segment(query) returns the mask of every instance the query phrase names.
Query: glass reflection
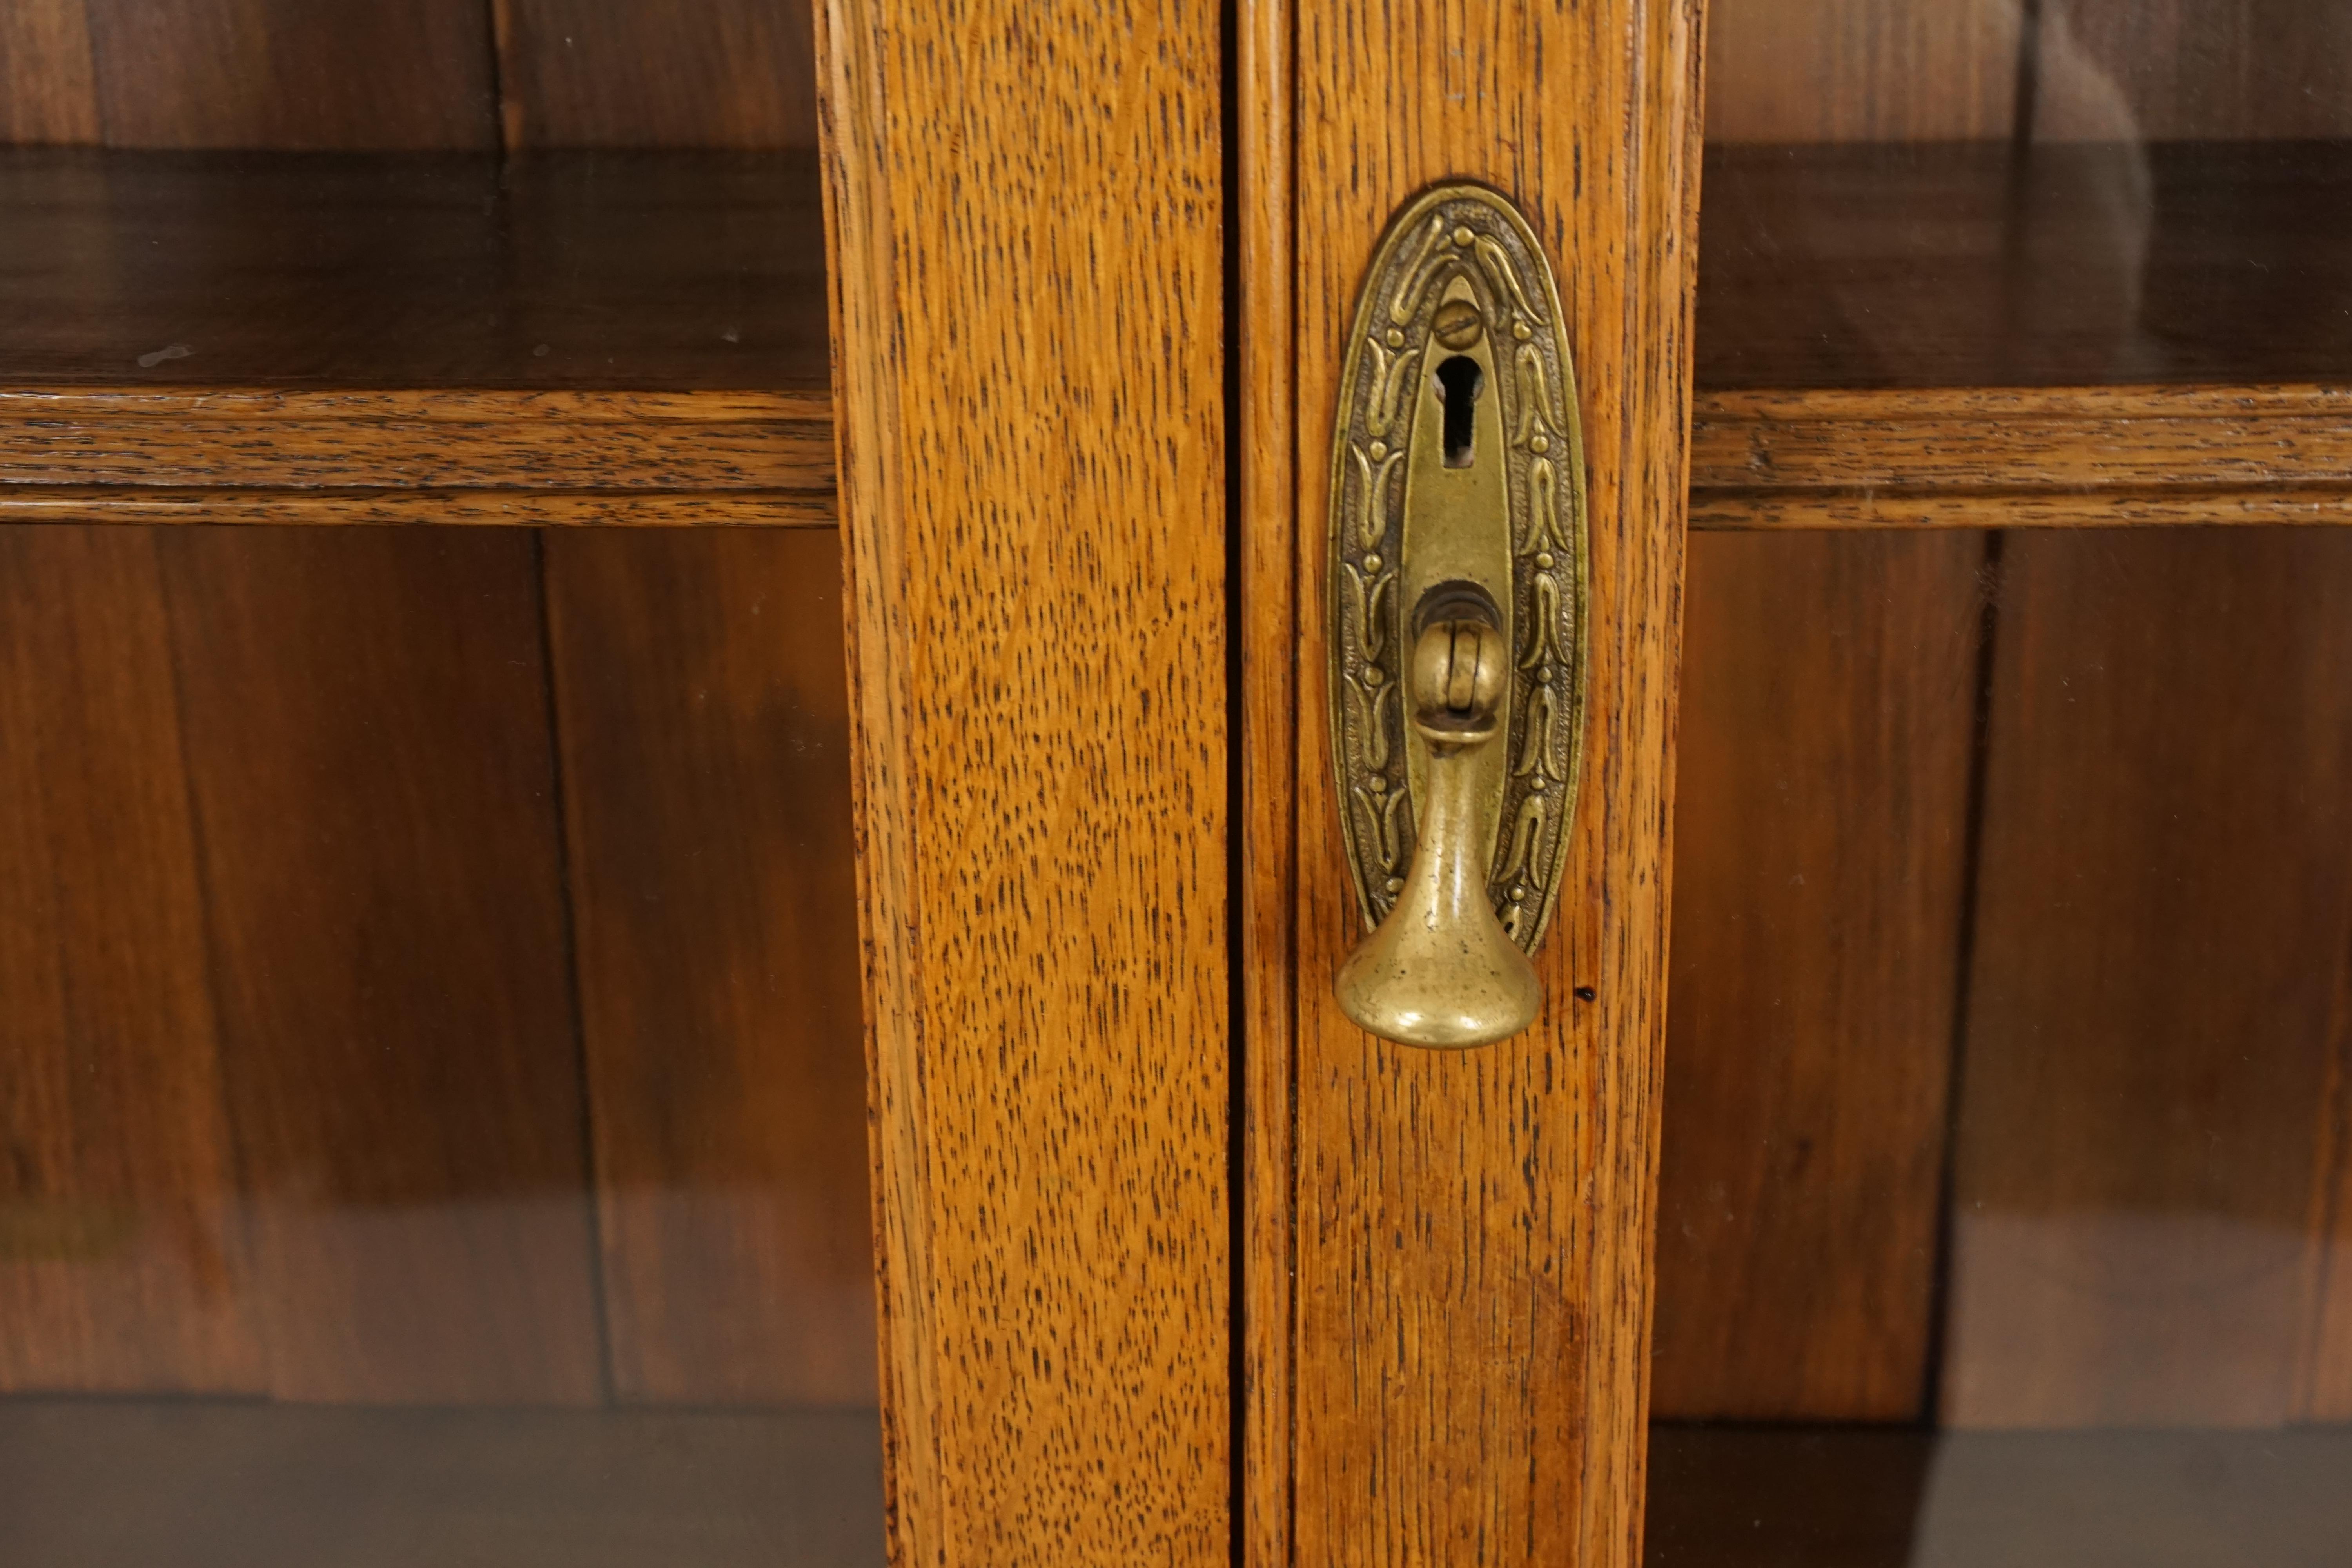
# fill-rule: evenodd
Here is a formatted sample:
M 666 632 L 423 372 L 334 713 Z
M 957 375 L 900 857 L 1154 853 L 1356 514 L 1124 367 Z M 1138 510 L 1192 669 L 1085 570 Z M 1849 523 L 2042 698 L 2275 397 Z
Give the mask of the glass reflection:
M 2352 538 L 2340 529 L 2007 530 L 1989 480 L 1972 491 L 1967 441 L 1893 401 L 1880 434 L 1941 460 L 1939 530 L 1703 532 L 1690 541 L 1658 1264 L 1650 1561 L 1718 1565 L 2309 1564 L 2352 1563 Z M 1715 1 L 1696 341 L 1699 392 L 2167 385 L 2325 388 L 2352 376 L 2352 9 L 2326 0 Z M 2280 422 L 2185 483 L 2326 476 L 2335 424 Z M 1801 462 L 1831 416 L 1790 399 L 1782 446 Z M 2121 426 L 2082 463 L 2129 467 L 2134 433 Z M 1712 521 L 1736 530 L 1734 477 L 1718 471 Z M 2102 523 L 2106 490 L 2052 509 Z

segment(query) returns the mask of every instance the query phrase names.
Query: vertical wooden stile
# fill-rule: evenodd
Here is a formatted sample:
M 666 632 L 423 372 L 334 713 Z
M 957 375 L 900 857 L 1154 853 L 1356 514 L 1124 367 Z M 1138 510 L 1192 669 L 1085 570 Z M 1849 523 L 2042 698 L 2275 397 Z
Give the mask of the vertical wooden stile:
M 1409 5 L 1371 13 L 1242 9 L 1244 237 L 1278 274 L 1244 268 L 1244 408 L 1286 419 L 1292 457 L 1244 468 L 1244 714 L 1287 703 L 1290 789 L 1269 759 L 1248 760 L 1248 844 L 1294 843 L 1295 858 L 1252 858 L 1245 910 L 1279 900 L 1291 910 L 1290 1032 L 1252 1003 L 1248 1363 L 1254 1394 L 1286 1405 L 1251 1419 L 1248 1547 L 1253 1563 L 1453 1561 L 1630 1566 L 1639 1561 L 1650 1255 L 1667 909 L 1666 865 L 1689 371 L 1687 329 L 1696 205 L 1700 6 L 1686 0 L 1616 0 L 1577 7 Z M 1584 411 L 1592 527 L 1591 685 L 1585 779 L 1559 919 L 1538 960 L 1549 1002 L 1535 1030 L 1502 1046 L 1457 1055 L 1383 1045 L 1347 1025 L 1330 996 L 1331 976 L 1361 931 L 1338 847 L 1319 629 L 1331 416 L 1354 292 L 1389 216 L 1423 186 L 1448 177 L 1489 182 L 1529 213 L 1559 273 Z M 1284 538 L 1296 591 L 1275 595 L 1255 563 Z M 1290 380 L 1254 337 L 1286 329 L 1294 347 Z M 1255 208 L 1286 188 L 1290 228 Z
M 1241 1538 L 1248 1564 L 1287 1563 L 1292 1536 L 1291 1226 L 1293 1222 L 1294 931 L 1297 891 L 1297 606 L 1295 305 L 1292 48 L 1295 22 L 1289 0 L 1260 0 L 1236 8 L 1234 132 L 1238 281 L 1235 341 L 1239 385 L 1234 447 L 1239 468 L 1239 605 L 1242 883 L 1234 899 L 1241 918 L 1244 1169 L 1241 1398 L 1244 1401 Z
M 893 1558 L 903 1564 L 1224 1563 L 1230 1551 L 1224 451 L 1219 7 L 1206 0 L 1156 6 L 979 0 L 947 12 L 831 0 L 819 15 L 820 124 L 825 156 L 879 1262 L 885 1428 Z

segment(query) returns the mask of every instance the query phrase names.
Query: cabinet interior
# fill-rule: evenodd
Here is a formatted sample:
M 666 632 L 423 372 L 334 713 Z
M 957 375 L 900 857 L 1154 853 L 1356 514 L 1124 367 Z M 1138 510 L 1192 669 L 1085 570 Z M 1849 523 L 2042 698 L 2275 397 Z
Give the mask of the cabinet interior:
M 1665 1564 L 2326 1561 L 2352 1545 L 2340 1475 L 2352 1440 L 2352 531 L 2347 444 L 2352 309 L 2352 17 L 2329 4 L 2045 0 L 2041 5 L 1714 0 L 1696 339 L 1696 384 L 1657 1263 L 1649 1560 Z
M 9 1561 L 505 1562 L 714 1563 L 864 1564 L 882 1555 L 873 1281 L 810 19 L 804 0 L 37 0 L 0 20 L 0 1471 L 10 1479 Z

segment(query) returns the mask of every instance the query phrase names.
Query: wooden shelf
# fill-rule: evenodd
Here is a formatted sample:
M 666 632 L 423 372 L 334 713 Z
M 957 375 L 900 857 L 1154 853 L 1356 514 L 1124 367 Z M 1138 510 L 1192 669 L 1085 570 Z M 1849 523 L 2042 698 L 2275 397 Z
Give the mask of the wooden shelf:
M 0 1555 L 15 1568 L 61 1568 L 80 1563 L 236 1563 L 250 1568 L 379 1568 L 440 1563 L 561 1568 L 878 1568 L 884 1559 L 880 1426 L 873 1412 L 480 1411 L 272 1405 L 254 1403 L 24 1400 L 0 1403 L 0 1472 L 8 1476 L 10 1504 L 0 1522 Z
M 137 153 L 74 149 L 0 153 L 0 384 L 15 387 L 247 387 L 823 391 L 828 384 L 824 237 L 817 166 L 809 153 L 540 153 L 505 163 L 491 154 Z
M 1706 158 L 1696 342 L 1697 384 L 1702 391 L 2137 384 L 2265 385 L 2352 379 L 2352 142 L 2038 145 L 2021 158 L 2004 142 L 1710 148 Z
M 1940 1433 L 1894 1427 L 1653 1427 L 1645 1562 L 1653 1568 L 2075 1568 L 2087 1563 L 2131 1563 L 2136 1568 L 2236 1568 L 2240 1563 L 2314 1564 L 2352 1562 L 2352 1430 Z
M 2305 386 L 1885 389 L 1699 393 L 1694 401 L 1690 525 L 1701 529 L 2121 526 L 2352 522 L 2352 387 Z
M 509 391 L 351 392 L 176 388 L 131 391 L 0 391 L 0 521 L 36 521 L 713 525 L 832 525 L 835 519 L 830 401 L 823 393 Z
M 806 153 L 585 153 L 533 155 L 169 154 L 45 150 L 0 153 L 1 293 L 0 516 L 22 521 L 829 524 L 835 518 L 818 171 Z M 2003 142 L 1711 149 L 1697 314 L 1692 521 L 1700 529 L 2352 521 L 2352 142 L 2040 147 L 2021 162 Z
M 1715 148 L 1707 153 L 1697 320 L 1692 523 L 1697 528 L 2013 526 L 2352 521 L 2352 142 L 2041 145 L 2021 157 L 2003 142 Z
M 47 150 L 0 153 L 0 519 L 24 521 L 406 522 L 830 525 L 835 516 L 822 224 L 815 163 L 803 153 L 562 153 L 509 162 L 473 155 L 133 153 Z

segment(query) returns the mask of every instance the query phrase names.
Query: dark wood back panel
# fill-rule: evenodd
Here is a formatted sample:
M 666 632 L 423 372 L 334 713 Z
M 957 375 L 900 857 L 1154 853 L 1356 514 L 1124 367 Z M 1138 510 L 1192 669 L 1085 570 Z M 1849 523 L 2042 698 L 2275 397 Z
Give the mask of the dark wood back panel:
M 1656 1407 L 1662 1415 L 1862 1419 L 1927 1413 L 1975 1423 L 2278 1419 L 2352 1410 L 2352 1163 L 2344 1129 L 2345 1028 L 2284 1023 L 2351 983 L 2318 952 L 2315 931 L 2290 944 L 2312 966 L 2294 996 L 2263 994 L 2256 963 L 2214 967 L 2201 990 L 2210 1009 L 2278 1022 L 2234 1068 L 2222 1060 L 2228 1032 L 2178 1019 L 2133 1040 L 2056 979 L 2030 1001 L 1983 965 L 2061 963 L 2043 916 L 2016 891 L 2038 856 L 2082 843 L 1990 846 L 1968 1093 L 1954 1109 L 1971 1181 L 2058 1206 L 2064 1182 L 2107 1182 L 2099 1203 L 2162 1214 L 2179 1173 L 2166 1163 L 2166 1120 L 2194 1117 L 2200 1104 L 2241 1104 L 2216 1235 L 2236 1226 L 2260 1277 L 2223 1287 L 2223 1252 L 2207 1255 L 2226 1331 L 2139 1291 L 2064 1287 L 1973 1222 L 1962 1191 L 1962 1243 L 1939 1287 L 1936 1254 L 1947 1124 L 1889 1112 L 1925 1060 L 1894 1030 L 1870 1060 L 1832 1061 L 1861 1019 L 1913 1020 L 1948 1007 L 1966 921 L 1933 930 L 1885 916 L 1921 899 L 1922 836 L 1962 831 L 1967 802 L 1938 795 L 1940 818 L 1893 830 L 1889 813 L 1925 803 L 1973 741 L 1974 705 L 1914 696 L 1877 737 L 1878 751 L 1839 752 L 1843 721 L 1907 668 L 1899 650 L 1843 645 L 1811 658 L 1806 637 L 1846 620 L 1904 615 L 1908 580 L 1889 540 L 1847 545 L 1840 570 L 1826 541 L 1693 542 L 1664 1166 Z M 2227 380 L 2250 355 L 2280 366 L 2324 356 L 2341 271 L 2320 252 L 2271 255 L 2265 237 L 2325 245 L 2324 208 L 2263 148 L 2042 148 L 2024 180 L 2007 143 L 2137 136 L 2158 141 L 2341 137 L 2352 133 L 2352 22 L 2332 0 L 1716 0 L 1709 16 L 1709 166 L 1698 366 L 1724 384 L 1963 384 L 2112 379 L 2116 343 L 2160 344 L 2137 374 Z M 2215 646 L 2211 622 L 2179 622 L 2195 594 L 2141 550 L 2184 549 L 2160 540 L 2017 537 L 2022 596 L 1994 635 L 2004 660 L 2070 618 L 2084 638 L 2177 625 L 2187 659 Z M 2144 751 L 2087 753 L 2055 721 L 2019 729 L 2022 688 L 1998 698 L 2012 750 L 1990 760 L 2015 798 L 2068 789 L 2136 800 Z M 2238 868 L 2246 923 L 2217 934 L 2191 907 L 2084 905 L 2080 921 L 2145 957 L 2201 941 L 2262 942 L 2294 901 L 2268 884 L 2276 858 Z M 2267 790 L 2315 766 L 2293 724 L 2326 710 L 2326 680 L 2232 731 L 2233 765 Z M 2113 552 L 2098 609 L 2029 591 L 2042 551 Z M 2297 599 L 2227 631 L 2242 669 L 2293 668 Z M 1948 1289 L 1950 1363 L 1906 1402 L 1886 1397 L 1893 1366 L 1925 1364 Z M 1727 151 L 1729 142 L 1978 142 L 1982 145 L 1876 153 Z M 2195 1247 L 2150 1227 L 2140 1264 L 2189 1270 Z M 2191 687 L 2216 725 L 2261 694 Z M 1905 252 L 1854 247 L 1857 220 L 1901 229 Z M 2033 363 L 1966 349 L 1989 328 L 2012 332 Z M 2257 274 L 2271 317 L 2256 317 L 2225 286 Z M 1836 883 L 1837 917 L 1808 920 L 1825 874 Z M 1804 792 L 1822 795 L 1820 842 L 1808 836 Z M 2185 1350 L 2142 1378 L 2158 1336 Z M 2104 1113 L 2087 1101 L 2130 1089 L 2144 1097 Z M 1798 176 L 1824 170 L 1819 214 Z M 2181 812 L 2224 808 L 2183 786 Z M 1838 160 L 1889 178 L 1840 182 Z M 1755 352 L 1767 336 L 1812 357 Z M 2306 145 L 2298 175 L 2333 155 Z M 1759 606 L 1783 595 L 1799 625 Z
M 505 132 L 509 147 L 814 148 L 816 144 L 815 73 L 810 0 L 489 0 L 497 9 Z
M 100 125 L 84 0 L 15 0 L 0 9 L 0 145 L 85 144 L 100 140 Z
M 1653 1399 L 1661 1418 L 1916 1419 L 1927 1384 L 1943 1144 L 1964 903 L 1970 727 L 1978 677 L 1981 534 L 1696 533 L 1688 558 Z
M 132 148 L 230 148 L 432 150 L 491 148 L 497 144 L 496 89 L 479 0 L 83 0 L 100 135 L 107 145 Z
M 415 151 L 572 147 L 813 149 L 816 139 L 812 15 L 804 0 L 13 0 L 0 16 L 0 145 L 101 145 L 120 148 Z
M 1709 11 L 1707 138 L 1710 143 L 2006 141 L 2021 132 L 2047 141 L 2151 141 L 2332 138 L 2352 134 L 2352 12 L 2334 0 L 1716 0 Z
M 2044 140 L 2149 141 L 2335 138 L 2352 134 L 2352 10 L 2336 0 L 2044 0 L 2040 9 L 2033 132 Z
M 235 1206 L 235 1153 L 220 1073 L 222 1044 L 207 976 L 204 901 L 185 779 L 163 579 L 152 536 L 137 530 L 0 528 L 0 1389 L 253 1393 L 263 1387 L 263 1351 L 247 1299 L 250 1278 Z
M 837 547 L 831 531 L 308 530 L 54 527 L 0 531 L 0 1085 L 1 1390 L 241 1393 L 383 1403 L 872 1404 L 874 1330 Z
M 2016 532 L 2004 537 L 1982 740 L 1969 741 L 1976 679 L 1957 649 L 1922 661 L 1974 600 L 1966 535 L 1700 534 L 1692 552 L 1677 843 L 1676 943 L 1662 1175 L 1655 1409 L 1662 1417 L 1848 1420 L 1927 1417 L 1967 1426 L 2269 1426 L 2352 1412 L 2352 1143 L 2345 1126 L 2352 1059 L 2352 652 L 2340 607 L 2352 592 L 2352 540 L 2333 530 Z M 1981 850 L 1968 863 L 1962 773 L 1973 749 L 1983 772 Z M 1957 1137 L 1948 1260 L 1937 1267 L 1948 1124 Z M 1919 577 L 1919 550 L 1952 552 L 1940 580 Z M 1948 1123 L 1940 1110 L 1944 1072 L 1962 1086 Z M 1953 976 L 1968 986 L 1954 1059 Z
M 0 770 L 20 811 L 1 849 L 16 898 L 0 927 L 22 1224 L 76 1236 L 107 1214 L 133 1229 L 101 1258 L 0 1258 L 0 1387 L 237 1391 L 328 1400 L 873 1401 L 873 1333 L 835 549 L 831 535 L 583 539 L 556 549 L 549 581 L 529 535 L 58 531 L 11 537 L 0 589 L 27 607 L 0 654 L 0 689 L 25 726 Z M 798 234 L 773 233 L 777 187 L 801 188 L 797 162 L 551 161 L 503 184 L 494 162 L 390 160 L 253 170 L 215 159 L 14 168 L 37 207 L 57 177 L 144 181 L 190 250 L 93 215 L 62 279 L 66 336 L 121 341 L 96 378 L 129 380 L 133 357 L 168 345 L 235 378 L 339 384 L 779 384 L 824 379 L 823 335 L 779 340 L 775 321 L 822 321 L 823 242 L 813 205 Z M 550 148 L 810 149 L 816 139 L 808 0 L 25 0 L 0 14 L 0 144 L 167 150 L 513 152 Z M 381 285 L 319 292 L 330 322 L 239 278 L 237 262 L 325 227 L 344 239 L 293 272 Z M 307 350 L 245 357 L 217 331 L 223 299 Z M 482 340 L 446 364 L 373 346 L 449 343 L 419 324 L 464 315 Z M 688 371 L 658 331 L 696 291 L 709 343 Z M 307 186 L 276 215 L 239 205 L 267 176 Z M 643 243 L 576 230 L 610 221 L 622 184 Z M 567 944 L 573 921 L 598 957 L 576 998 Z M 698 680 L 730 671 L 734 707 L 709 709 Z M 0 376 L 76 379 L 25 362 Z M 580 731 L 558 733 L 557 689 Z
M 1708 143 L 1974 140 L 2008 136 L 2015 103 L 2021 34 L 2021 0 L 1714 0 L 1709 7 L 1708 74 L 1706 133 Z
M 2326 1098 L 2320 1109 L 2320 1145 L 2325 1169 L 2315 1199 L 2317 1213 L 2313 1239 L 2315 1292 L 2301 1372 L 2301 1403 L 2295 1414 L 2305 1422 L 2335 1424 L 2352 1423 L 2352 963 L 2347 963 L 2339 973 L 2331 1042 L 2333 1059 Z
M 871 1404 L 877 1384 L 838 540 L 831 530 L 568 531 L 546 535 L 549 596 L 614 1384 L 623 1400 Z
M 581 1404 L 602 1392 L 579 1053 L 566 958 L 562 858 L 534 539 L 520 531 L 258 530 L 190 528 L 160 533 L 207 900 L 227 1100 L 239 1149 L 271 1392 L 294 1398 Z
M 2326 1102 L 2347 1045 L 2341 1005 L 2352 946 L 2352 535 L 2337 529 L 2019 533 L 2006 544 L 1990 706 L 1977 929 L 1958 1132 L 1949 1340 L 1943 1379 L 1946 1419 L 1966 1426 L 2264 1426 L 2300 1414 L 2328 1148 Z

